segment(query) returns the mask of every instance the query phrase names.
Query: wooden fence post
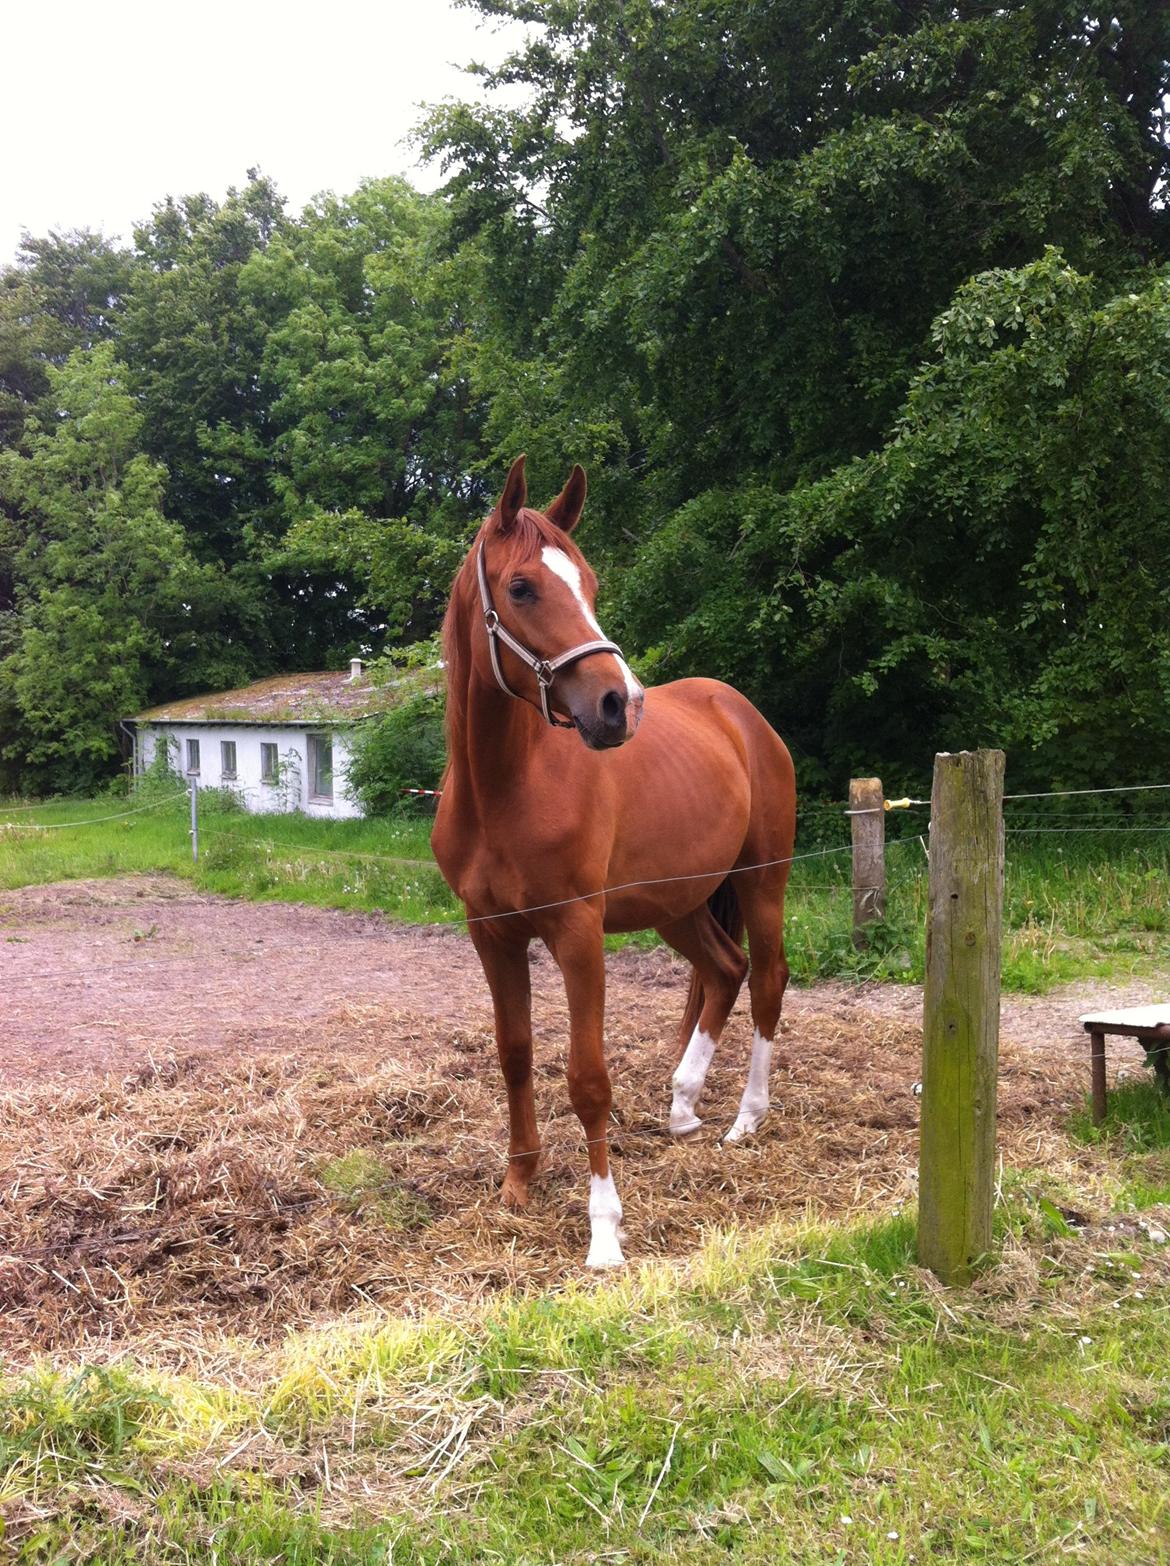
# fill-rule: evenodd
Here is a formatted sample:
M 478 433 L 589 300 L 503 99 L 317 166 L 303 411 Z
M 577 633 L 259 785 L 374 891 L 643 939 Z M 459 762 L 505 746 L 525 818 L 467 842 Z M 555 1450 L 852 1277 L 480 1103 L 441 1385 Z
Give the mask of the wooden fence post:
M 850 780 L 849 801 L 852 843 L 853 905 L 853 945 L 863 951 L 869 943 L 865 926 L 884 917 L 886 900 L 884 798 L 881 780 L 877 778 L 860 778 Z
M 1001 750 L 936 755 L 931 806 L 919 1180 L 918 1259 L 946 1284 L 966 1284 L 980 1259 L 990 1250 L 994 1177 L 1004 852 L 1002 804 L 1005 758 Z

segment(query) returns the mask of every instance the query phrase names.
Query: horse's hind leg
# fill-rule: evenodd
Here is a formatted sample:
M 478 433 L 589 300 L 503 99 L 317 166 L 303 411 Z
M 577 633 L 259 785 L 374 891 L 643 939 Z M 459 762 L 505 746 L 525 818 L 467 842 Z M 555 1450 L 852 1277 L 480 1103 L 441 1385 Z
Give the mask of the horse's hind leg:
M 754 1028 L 750 1068 L 736 1119 L 723 1140 L 733 1143 L 759 1130 L 769 1110 L 769 1082 L 774 1042 L 789 972 L 785 956 L 783 936 L 783 900 L 788 866 L 736 876 L 736 888 L 748 935 L 751 964 L 749 984 Z
M 657 928 L 661 938 L 693 964 L 698 991 L 692 990 L 692 998 L 681 1031 L 682 1056 L 672 1078 L 671 1133 L 685 1135 L 703 1124 L 695 1111 L 717 1043 L 743 982 L 748 966 L 744 952 L 718 924 L 705 903 L 682 919 Z
M 496 1044 L 507 1093 L 509 1112 L 509 1161 L 501 1191 L 501 1199 L 505 1206 L 525 1208 L 529 1200 L 529 1185 L 539 1162 L 540 1144 L 536 1124 L 532 1077 L 531 995 L 527 937 L 495 933 L 489 923 L 471 923 L 470 931 L 490 988 L 494 1004 Z

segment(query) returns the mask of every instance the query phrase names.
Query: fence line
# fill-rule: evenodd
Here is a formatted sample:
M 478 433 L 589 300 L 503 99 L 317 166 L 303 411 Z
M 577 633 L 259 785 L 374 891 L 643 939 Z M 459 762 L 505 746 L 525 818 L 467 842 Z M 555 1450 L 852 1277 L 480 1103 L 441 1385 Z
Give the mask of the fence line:
M 1010 835 L 1069 835 L 1096 836 L 1112 833 L 1120 833 L 1125 834 L 1170 831 L 1170 824 L 1158 826 L 1112 826 L 1061 828 L 1029 827 L 1005 827 L 1005 831 Z
M 464 922 L 469 923 L 521 916 L 611 895 L 617 892 L 648 886 L 698 880 L 723 879 L 761 869 L 813 859 L 820 859 L 853 851 L 851 843 L 724 870 L 717 870 L 654 878 L 645 878 L 550 902 L 514 910 L 465 918 Z M 303 848 L 299 845 L 289 845 L 288 857 L 310 859 L 326 856 L 352 860 L 370 860 L 392 864 L 407 864 L 420 868 L 439 869 L 432 861 L 409 860 L 375 852 Z M 251 841 L 257 847 L 263 846 L 275 855 L 280 853 L 273 839 L 246 839 L 239 834 L 219 833 L 211 836 L 231 837 L 237 841 Z M 896 846 L 916 839 L 906 838 L 893 841 L 890 846 Z
M 57 799 L 42 800 L 25 804 L 6 804 L 0 805 L 0 812 L 11 812 L 58 807 L 71 804 L 84 804 L 89 801 L 72 797 L 64 797 Z
M 1147 785 L 1134 785 L 1086 789 L 1059 790 L 1003 795 L 1004 803 L 1013 800 L 1026 799 L 1067 797 L 1128 792 L 1158 791 L 1170 789 L 1170 782 Z
M 317 848 L 307 845 L 295 844 L 283 845 L 270 838 L 252 838 L 241 834 L 213 831 L 205 832 L 201 835 L 210 842 L 228 840 L 263 849 L 275 857 L 308 860 L 323 857 L 341 858 L 347 860 L 372 860 L 384 863 L 439 871 L 434 859 L 409 858 L 369 851 Z M 834 880 L 800 881 L 799 891 L 839 891 L 850 884 L 845 876 Z M 904 885 L 917 878 L 919 871 L 913 870 L 890 883 L 895 887 Z M 888 840 L 888 846 L 895 847 L 920 840 L 916 834 L 905 838 Z M 844 853 L 851 845 L 841 845 L 832 849 L 816 851 L 820 854 Z
M 854 854 L 854 882 L 858 882 L 857 844 L 845 844 L 726 870 L 639 880 L 531 907 L 472 917 L 469 923 L 524 915 L 650 885 L 728 877 L 758 869 L 830 857 L 849 852 Z M 355 863 L 374 862 L 407 869 L 438 871 L 433 861 L 372 851 L 278 844 L 276 838 L 252 838 L 246 833 L 211 831 L 211 840 L 230 839 L 271 855 L 306 862 L 327 857 Z M 1090 827 L 1068 826 L 1014 825 L 1015 820 L 1034 822 L 1052 818 L 1032 813 L 1017 817 L 1006 814 L 1005 831 L 1013 836 L 1157 834 L 1170 831 L 1170 825 L 1131 825 L 1101 824 Z M 160 808 L 186 796 L 187 789 L 127 810 L 78 821 L 33 823 L 0 822 L 0 832 L 76 829 L 122 819 Z M 1170 783 L 1042 792 L 1004 796 L 1007 801 L 1167 790 Z M 891 810 L 927 808 L 931 802 L 909 797 L 897 800 L 883 799 L 880 806 L 842 809 L 846 817 L 884 814 Z M 815 802 L 800 813 L 820 815 L 843 808 L 828 802 Z M 882 841 L 883 858 L 885 847 L 912 841 L 915 834 Z M 808 890 L 833 890 L 842 883 L 820 882 Z M 1079 819 L 1115 823 L 1116 818 L 1094 814 Z M 257 791 L 244 787 L 230 792 L 252 796 Z M 926 850 L 925 835 L 917 837 Z M 193 808 L 197 792 L 192 790 Z
M 0 831 L 42 831 L 78 828 L 121 819 L 155 809 L 181 798 L 187 799 L 189 790 L 184 789 L 179 792 L 123 812 L 71 822 L 19 823 L 0 822 Z

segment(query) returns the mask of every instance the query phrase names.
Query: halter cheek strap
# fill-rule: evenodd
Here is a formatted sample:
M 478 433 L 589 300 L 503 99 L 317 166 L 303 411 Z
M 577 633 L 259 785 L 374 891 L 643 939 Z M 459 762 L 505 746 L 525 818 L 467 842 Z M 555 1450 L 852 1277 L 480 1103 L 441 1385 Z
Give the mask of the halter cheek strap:
M 483 545 L 481 543 L 477 556 L 477 577 L 493 672 L 497 683 L 503 691 L 514 698 L 521 699 L 508 683 L 502 671 L 498 645 L 501 640 L 535 675 L 538 683 L 542 714 L 551 726 L 573 728 L 574 722 L 556 717 L 550 706 L 549 692 L 556 674 L 564 668 L 594 653 L 611 653 L 622 658 L 621 650 L 616 644 L 605 639 L 598 639 L 579 644 L 551 659 L 541 659 L 510 633 L 501 622 L 493 603 L 488 582 Z

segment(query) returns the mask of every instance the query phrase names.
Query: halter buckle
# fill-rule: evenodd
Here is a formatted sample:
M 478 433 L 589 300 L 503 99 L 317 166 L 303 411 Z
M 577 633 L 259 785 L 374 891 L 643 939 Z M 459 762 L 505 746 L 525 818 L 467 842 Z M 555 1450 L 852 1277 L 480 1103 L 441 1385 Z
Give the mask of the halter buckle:
M 494 634 L 499 626 L 499 617 L 498 613 L 494 607 L 487 609 L 484 613 L 484 622 L 489 634 Z
M 555 677 L 555 672 L 547 660 L 541 660 L 533 664 L 533 672 L 540 686 L 545 689 L 550 687 Z

